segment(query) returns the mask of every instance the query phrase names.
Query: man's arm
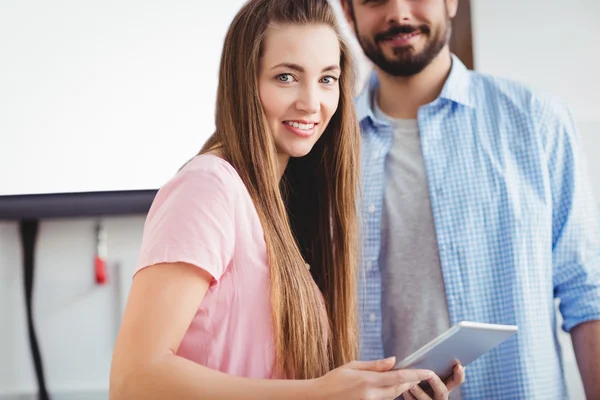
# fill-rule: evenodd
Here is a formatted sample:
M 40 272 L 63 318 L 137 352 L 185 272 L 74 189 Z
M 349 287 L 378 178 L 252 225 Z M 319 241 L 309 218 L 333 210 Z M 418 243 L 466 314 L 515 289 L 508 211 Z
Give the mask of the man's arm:
M 576 326 L 571 331 L 571 336 L 576 357 L 583 383 L 587 399 L 600 399 L 600 321 L 589 321 Z
M 564 322 L 563 329 L 571 333 L 575 353 L 588 399 L 600 399 L 600 309 L 600 226 L 599 203 L 593 194 L 586 159 L 573 118 L 567 108 L 557 104 L 551 104 L 543 119 L 547 126 L 546 137 L 547 141 L 549 174 L 552 192 L 553 216 L 553 278 L 556 297 L 560 298 L 560 307 Z

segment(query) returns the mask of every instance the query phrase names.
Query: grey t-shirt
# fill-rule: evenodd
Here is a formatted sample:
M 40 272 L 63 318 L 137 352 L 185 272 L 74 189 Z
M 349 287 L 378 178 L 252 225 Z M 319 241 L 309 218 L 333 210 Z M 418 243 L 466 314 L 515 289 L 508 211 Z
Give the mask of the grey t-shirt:
M 450 324 L 446 297 L 426 175 L 417 120 L 400 120 L 387 117 L 375 103 L 374 112 L 376 118 L 393 126 L 393 146 L 385 161 L 385 175 L 386 179 L 382 220 L 382 239 L 379 263 L 382 279 L 382 304 L 383 322 L 382 331 L 385 356 L 396 356 L 397 360 L 403 359 L 449 328 Z M 452 393 L 451 399 L 457 399 L 460 394 L 456 391 Z

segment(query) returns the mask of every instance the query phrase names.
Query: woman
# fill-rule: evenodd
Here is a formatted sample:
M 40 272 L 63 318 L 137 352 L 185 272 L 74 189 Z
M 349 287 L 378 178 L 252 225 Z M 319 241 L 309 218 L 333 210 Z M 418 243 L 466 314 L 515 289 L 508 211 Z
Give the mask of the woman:
M 110 389 L 111 399 L 393 399 L 422 380 L 430 379 L 438 394 L 447 396 L 446 386 L 428 370 L 392 371 L 394 359 L 357 363 L 356 278 L 357 242 L 356 200 L 359 136 L 352 100 L 354 78 L 348 47 L 340 36 L 333 11 L 325 0 L 250 0 L 236 16 L 225 39 L 221 62 L 217 100 L 216 131 L 197 156 L 189 162 L 159 191 L 147 217 L 139 262 L 114 353 Z

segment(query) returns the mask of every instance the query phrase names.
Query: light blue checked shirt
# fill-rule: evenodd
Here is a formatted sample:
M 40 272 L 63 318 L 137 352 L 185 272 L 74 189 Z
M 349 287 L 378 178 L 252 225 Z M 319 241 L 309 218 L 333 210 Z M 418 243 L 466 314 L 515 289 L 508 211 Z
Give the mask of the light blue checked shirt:
M 568 399 L 556 329 L 555 298 L 559 298 L 566 331 L 585 321 L 600 319 L 600 222 L 578 136 L 570 112 L 556 100 L 532 91 L 517 83 L 471 72 L 454 55 L 452 70 L 439 98 L 418 110 L 418 122 L 451 324 L 464 320 L 519 325 L 519 334 L 468 366 L 461 392 L 464 399 Z M 381 314 L 381 277 L 378 264 L 381 240 L 381 220 L 385 180 L 384 171 L 385 158 L 392 145 L 392 128 L 374 118 L 371 99 L 378 82 L 374 72 L 364 91 L 357 99 L 357 109 L 362 131 L 363 272 L 361 282 L 361 357 L 368 360 L 383 357 L 382 338 L 382 318 L 395 318 Z

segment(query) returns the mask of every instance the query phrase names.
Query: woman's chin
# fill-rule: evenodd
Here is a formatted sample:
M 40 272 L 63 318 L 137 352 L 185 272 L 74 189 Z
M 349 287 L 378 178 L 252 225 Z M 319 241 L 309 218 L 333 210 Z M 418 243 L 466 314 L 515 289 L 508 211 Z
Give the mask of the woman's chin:
M 285 152 L 290 158 L 300 158 L 304 157 L 310 153 L 313 147 L 312 145 L 310 146 L 297 146 L 293 148 L 289 149 Z

